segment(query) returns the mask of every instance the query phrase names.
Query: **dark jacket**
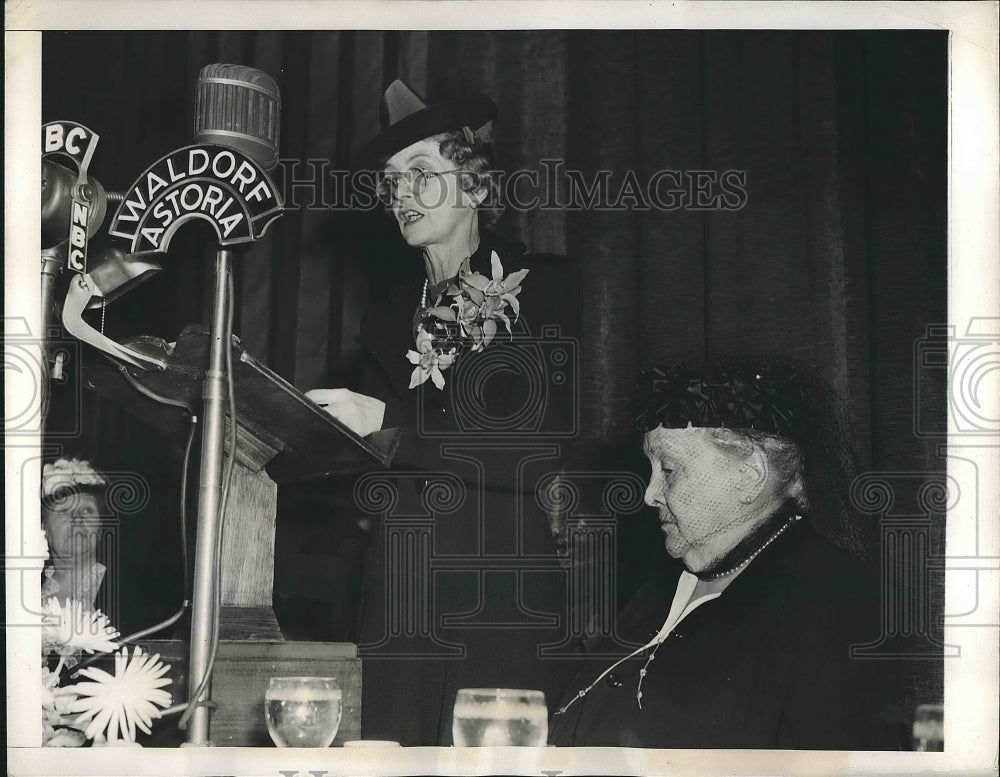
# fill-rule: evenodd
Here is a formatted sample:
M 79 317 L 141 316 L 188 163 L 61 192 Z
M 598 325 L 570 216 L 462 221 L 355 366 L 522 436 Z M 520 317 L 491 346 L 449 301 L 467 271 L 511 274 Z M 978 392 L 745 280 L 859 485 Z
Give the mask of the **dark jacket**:
M 536 488 L 565 466 L 577 429 L 577 341 L 581 315 L 576 267 L 564 257 L 525 253 L 487 232 L 471 262 L 472 269 L 490 278 L 490 253 L 496 249 L 506 273 L 528 267 L 519 298 L 522 311 L 511 339 L 503 329 L 482 353 L 465 353 L 444 374 L 446 384 L 442 392 L 429 381 L 415 389 L 407 388 L 413 368 L 404 355 L 414 347 L 413 318 L 423 284 L 422 262 L 363 317 L 360 339 L 367 360 L 362 392 L 386 401 L 385 426 L 402 426 L 404 435 L 390 471 L 368 475 L 358 483 L 358 503 L 376 518 L 363 589 L 360 653 L 363 661 L 363 735 L 413 745 L 451 744 L 451 710 L 460 687 L 539 688 L 551 697 L 566 680 L 537 657 L 540 645 L 558 643 L 565 629 L 565 574 L 558 561 L 547 514 L 539 505 Z
M 635 699 L 640 670 L 646 662 L 646 652 L 624 663 L 563 714 L 552 717 L 549 741 L 559 745 L 626 746 L 653 748 L 752 748 L 858 750 L 899 749 L 902 743 L 900 670 L 896 661 L 851 658 L 850 647 L 879 641 L 879 585 L 854 558 L 826 542 L 803 521 L 792 527 L 731 583 L 718 598 L 695 608 L 660 645 L 644 679 L 641 711 Z M 619 621 L 622 636 L 639 647 L 660 629 L 669 610 L 681 569 L 677 564 L 639 591 Z M 568 686 L 559 707 L 591 683 L 614 659 L 591 660 Z

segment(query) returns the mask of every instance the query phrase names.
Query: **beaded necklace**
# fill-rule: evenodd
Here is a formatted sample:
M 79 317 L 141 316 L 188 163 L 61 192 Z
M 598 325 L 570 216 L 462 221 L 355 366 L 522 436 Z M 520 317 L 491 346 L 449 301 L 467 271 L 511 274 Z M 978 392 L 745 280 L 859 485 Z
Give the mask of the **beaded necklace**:
M 721 579 L 735 574 L 743 569 L 759 555 L 794 523 L 802 518 L 798 515 L 794 515 L 774 533 L 770 537 L 765 543 L 744 560 L 735 566 L 725 571 L 702 575 L 698 575 L 699 579 L 707 581 Z

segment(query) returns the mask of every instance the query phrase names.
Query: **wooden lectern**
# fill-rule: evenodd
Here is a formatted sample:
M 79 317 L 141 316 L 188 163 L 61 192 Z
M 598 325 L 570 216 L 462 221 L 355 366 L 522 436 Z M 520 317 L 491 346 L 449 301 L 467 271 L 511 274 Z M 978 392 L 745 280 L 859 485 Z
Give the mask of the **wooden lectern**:
M 382 430 L 362 438 L 309 400 L 290 384 L 247 353 L 234 336 L 232 358 L 237 420 L 235 465 L 224 522 L 222 549 L 220 644 L 212 696 L 221 705 L 211 720 L 215 745 L 269 745 L 263 725 L 264 692 L 270 675 L 337 675 L 345 694 L 344 718 L 335 743 L 360 736 L 361 667 L 354 644 L 285 642 L 273 612 L 274 551 L 278 484 L 302 481 L 333 474 L 347 474 L 389 466 L 402 433 L 398 428 Z M 210 332 L 206 326 L 188 326 L 172 345 L 155 338 L 137 338 L 122 344 L 158 357 L 168 364 L 165 370 L 142 370 L 107 358 L 84 365 L 84 384 L 173 439 L 186 435 L 191 415 L 200 413 L 202 386 L 209 359 Z M 186 677 L 186 642 L 154 641 L 147 646 L 175 665 L 171 677 Z M 186 699 L 186 691 L 176 679 L 171 691 L 178 701 Z

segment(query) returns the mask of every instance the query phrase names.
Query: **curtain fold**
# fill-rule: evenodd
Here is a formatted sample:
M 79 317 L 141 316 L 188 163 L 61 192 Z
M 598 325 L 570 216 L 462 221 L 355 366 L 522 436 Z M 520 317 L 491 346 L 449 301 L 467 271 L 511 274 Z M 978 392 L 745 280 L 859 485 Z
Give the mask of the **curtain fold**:
M 583 298 L 585 337 L 579 348 L 582 378 L 580 389 L 581 424 L 584 434 L 613 443 L 628 433 L 628 412 L 636 362 L 635 350 L 638 312 L 631 302 L 636 290 L 636 258 L 638 243 L 638 214 L 630 210 L 614 210 L 599 201 L 596 205 L 567 213 L 567 254 L 580 264 L 584 280 Z M 566 168 L 579 172 L 585 185 L 608 181 L 607 191 L 615 194 L 623 172 L 637 168 L 636 120 L 638 105 L 636 32 L 630 31 L 572 33 L 568 47 L 569 70 L 573 74 L 568 91 Z
M 637 35 L 638 57 L 637 88 L 641 96 L 637 108 L 637 170 L 640 180 L 650 182 L 650 193 L 671 210 L 650 209 L 639 213 L 639 239 L 636 255 L 636 306 L 638 311 L 636 353 L 640 368 L 672 362 L 700 363 L 706 358 L 705 215 L 681 210 L 671 198 L 678 198 L 683 186 L 682 171 L 705 168 L 704 128 L 705 84 L 701 69 L 705 44 L 701 32 L 689 31 L 673 35 L 666 46 L 662 34 L 645 30 Z

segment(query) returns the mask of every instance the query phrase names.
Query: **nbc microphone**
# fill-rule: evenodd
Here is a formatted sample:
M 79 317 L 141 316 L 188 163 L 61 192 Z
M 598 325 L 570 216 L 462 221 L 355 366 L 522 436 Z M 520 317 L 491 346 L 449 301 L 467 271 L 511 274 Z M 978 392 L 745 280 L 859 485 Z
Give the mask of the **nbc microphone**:
M 43 233 L 57 242 L 66 239 L 70 233 L 70 219 L 73 203 L 73 191 L 77 183 L 77 173 L 45 157 L 42 162 L 41 197 L 41 223 Z M 108 202 L 115 204 L 121 201 L 122 195 L 112 192 L 106 192 L 101 183 L 91 176 L 81 192 L 86 200 L 93 204 L 88 210 L 86 225 L 87 237 L 93 237 L 104 221 Z

